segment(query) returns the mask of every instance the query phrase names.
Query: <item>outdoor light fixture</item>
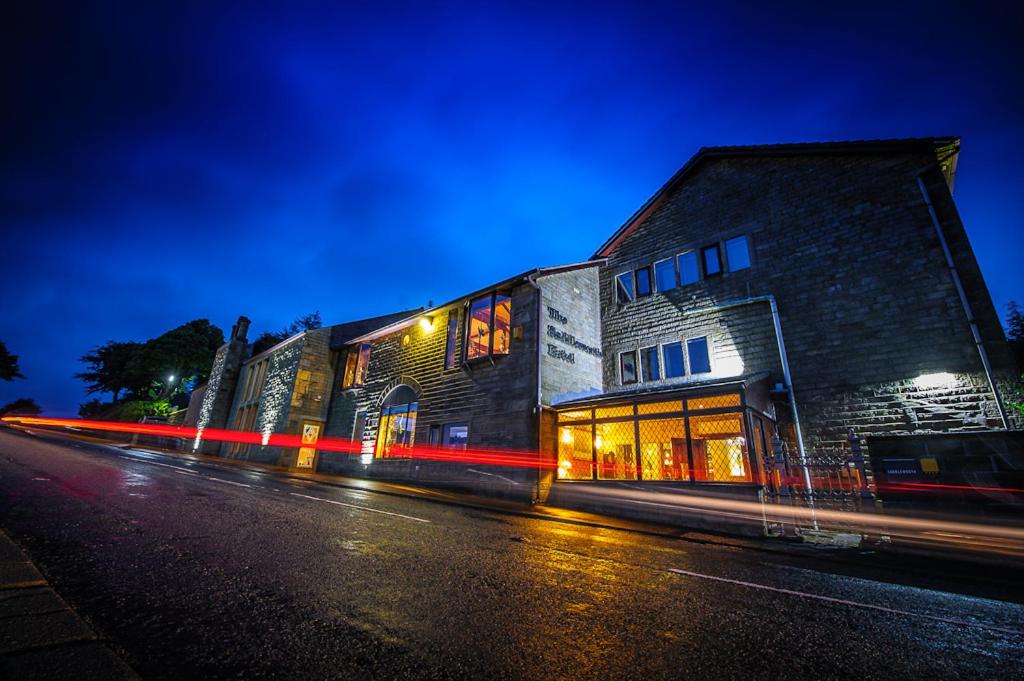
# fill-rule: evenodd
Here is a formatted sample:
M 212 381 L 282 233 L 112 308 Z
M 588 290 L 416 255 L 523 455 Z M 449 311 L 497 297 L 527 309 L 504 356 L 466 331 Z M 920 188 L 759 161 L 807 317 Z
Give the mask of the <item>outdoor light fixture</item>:
M 956 381 L 955 375 L 948 372 L 938 372 L 919 375 L 912 381 L 916 388 L 923 390 L 930 390 L 953 387 Z
M 168 376 L 168 382 L 173 382 L 175 378 L 175 377 L 173 374 Z
M 433 322 L 433 318 L 429 316 L 419 318 L 419 324 L 420 328 L 424 333 L 428 333 L 432 331 L 434 327 Z
M 360 455 L 360 463 L 365 466 L 370 464 L 373 460 L 373 454 L 365 453 Z

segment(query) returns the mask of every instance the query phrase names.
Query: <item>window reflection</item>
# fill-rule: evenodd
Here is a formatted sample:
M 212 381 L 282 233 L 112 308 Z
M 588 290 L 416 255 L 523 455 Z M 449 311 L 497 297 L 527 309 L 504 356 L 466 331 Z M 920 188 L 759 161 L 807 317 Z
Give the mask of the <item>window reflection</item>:
M 509 354 L 511 334 L 511 300 L 508 296 L 497 294 L 495 297 L 494 330 L 494 337 L 493 354 Z
M 470 305 L 466 344 L 466 359 L 471 360 L 484 358 L 494 355 L 502 355 L 510 353 L 511 329 L 511 298 L 505 294 L 495 293 L 473 300 Z
M 593 478 L 593 448 L 592 428 L 590 424 L 578 426 L 561 426 L 558 430 L 558 462 L 557 475 L 559 479 L 578 480 L 589 480 Z

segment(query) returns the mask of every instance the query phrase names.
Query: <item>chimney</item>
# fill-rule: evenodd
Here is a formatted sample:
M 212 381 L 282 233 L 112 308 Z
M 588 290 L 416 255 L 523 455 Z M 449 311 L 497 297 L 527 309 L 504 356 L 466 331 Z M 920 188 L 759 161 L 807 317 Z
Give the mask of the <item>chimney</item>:
M 231 336 L 230 340 L 237 340 L 243 342 L 247 342 L 247 332 L 251 322 L 246 316 L 240 316 L 237 322 L 232 328 Z

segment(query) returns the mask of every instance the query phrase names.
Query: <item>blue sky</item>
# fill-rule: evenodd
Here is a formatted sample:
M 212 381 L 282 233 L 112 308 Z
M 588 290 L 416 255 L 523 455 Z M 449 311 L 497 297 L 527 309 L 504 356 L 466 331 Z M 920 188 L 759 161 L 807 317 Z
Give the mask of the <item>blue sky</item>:
M 822 10 L 819 3 L 666 3 L 278 3 L 23 3 L 8 22 L 16 38 L 4 44 L 4 144 L 0 146 L 0 244 L 3 248 L 1 338 L 20 359 L 27 380 L 0 385 L 0 402 L 32 396 L 52 415 L 74 415 L 83 396 L 77 357 L 106 340 L 145 340 L 193 318 L 207 318 L 227 331 L 240 313 L 252 317 L 255 335 L 318 308 L 328 324 L 444 300 L 534 266 L 582 260 L 701 145 L 957 135 L 963 139 L 956 199 L 997 307 L 1024 296 L 1018 270 L 1024 245 L 1019 196 L 1024 170 L 1016 157 L 1024 122 L 1019 31 L 1023 12 L 1009 3 L 864 3 Z

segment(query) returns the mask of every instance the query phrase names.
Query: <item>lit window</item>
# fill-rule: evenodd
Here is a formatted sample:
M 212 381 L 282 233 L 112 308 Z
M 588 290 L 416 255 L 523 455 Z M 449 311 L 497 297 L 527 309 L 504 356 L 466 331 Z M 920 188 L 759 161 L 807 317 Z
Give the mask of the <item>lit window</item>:
M 635 299 L 633 281 L 633 272 L 627 272 L 621 274 L 616 277 L 616 301 L 621 305 L 630 302 Z
M 448 316 L 448 321 L 444 367 L 448 369 L 454 368 L 456 363 L 456 351 L 458 324 L 458 313 L 453 309 Z
M 694 250 L 677 256 L 680 284 L 685 285 L 695 283 L 700 279 L 697 254 Z
M 714 244 L 701 249 L 704 273 L 705 277 L 717 275 L 722 272 L 720 250 L 718 244 Z
M 638 297 L 649 296 L 652 292 L 652 285 L 651 268 L 647 266 L 635 270 L 636 293 Z
M 472 301 L 470 305 L 466 342 L 466 360 L 474 360 L 509 353 L 511 336 L 511 298 L 502 294 L 491 294 Z
M 642 348 L 640 352 L 642 375 L 643 381 L 656 381 L 661 379 L 660 365 L 657 345 L 652 347 Z
M 664 378 L 674 378 L 683 376 L 685 371 L 682 344 L 681 341 L 662 345 L 662 350 L 664 361 Z
M 377 458 L 399 456 L 403 456 L 404 450 L 414 445 L 417 404 L 416 394 L 408 385 L 400 385 L 390 392 L 382 405 L 377 431 L 377 440 L 374 453 Z
M 371 349 L 371 344 L 361 344 L 357 350 L 351 349 L 346 358 L 346 364 L 342 384 L 342 389 L 346 389 L 363 386 L 365 382 L 370 357 Z
M 696 374 L 707 373 L 711 371 L 711 366 L 708 341 L 707 336 L 687 340 L 687 353 L 689 358 L 690 374 Z
M 657 290 L 661 292 L 670 290 L 676 287 L 676 272 L 674 263 L 672 259 L 667 259 L 655 263 L 654 267 L 655 271 L 655 278 Z
M 633 351 L 620 353 L 621 384 L 637 383 L 636 351 Z
M 692 447 L 693 467 L 693 479 L 701 481 L 730 482 L 748 482 L 752 480 L 751 470 L 748 464 L 747 450 L 741 414 L 722 414 L 710 416 L 698 416 L 689 418 Z
M 443 426 L 441 444 L 444 448 L 461 449 L 466 449 L 468 442 L 468 424 L 447 424 Z
M 748 241 L 746 236 L 739 236 L 725 242 L 725 247 L 728 266 L 730 271 L 736 271 L 748 268 L 751 264 Z
M 584 425 L 564 425 L 559 427 L 558 442 L 558 462 L 557 475 L 559 479 L 574 480 L 589 480 L 593 478 L 593 446 L 594 442 L 591 424 Z

